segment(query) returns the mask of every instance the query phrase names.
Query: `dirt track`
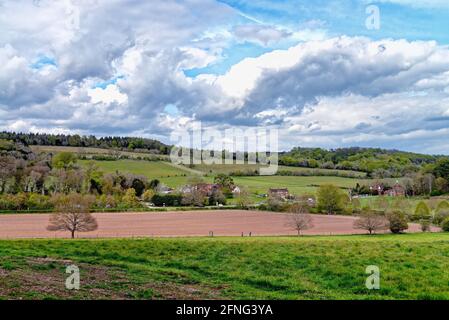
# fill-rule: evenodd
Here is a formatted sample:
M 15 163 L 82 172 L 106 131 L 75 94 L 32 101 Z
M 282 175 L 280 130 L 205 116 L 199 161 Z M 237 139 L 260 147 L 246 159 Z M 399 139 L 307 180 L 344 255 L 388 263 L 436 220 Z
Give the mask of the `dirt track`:
M 268 212 L 232 210 L 234 211 L 204 211 L 145 213 L 101 213 L 93 215 L 97 218 L 99 226 L 97 231 L 89 233 L 79 233 L 79 237 L 148 237 L 152 236 L 167 237 L 196 236 L 207 236 L 211 230 L 215 236 L 240 236 L 243 231 L 246 236 L 250 231 L 253 236 L 286 235 L 294 235 L 295 231 L 286 226 L 288 219 L 288 215 Z M 65 238 L 69 236 L 68 232 L 50 232 L 46 230 L 49 214 L 23 214 L 21 215 L 0 215 L 0 239 L 35 238 Z M 366 233 L 362 231 L 353 229 L 354 217 L 313 215 L 315 227 L 304 233 L 310 235 L 328 235 Z M 418 225 L 411 225 L 410 231 L 419 231 Z

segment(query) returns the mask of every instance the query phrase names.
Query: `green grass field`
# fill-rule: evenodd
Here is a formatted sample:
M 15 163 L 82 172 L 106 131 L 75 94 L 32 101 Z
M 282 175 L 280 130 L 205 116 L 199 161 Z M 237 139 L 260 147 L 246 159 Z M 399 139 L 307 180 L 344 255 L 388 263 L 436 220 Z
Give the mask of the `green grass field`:
M 124 240 L 64 240 L 0 241 L 0 297 L 6 299 L 14 298 L 49 299 L 55 298 L 74 299 L 80 298 L 171 299 L 225 298 L 234 299 L 449 299 L 449 234 L 415 234 L 404 235 L 279 238 L 211 238 Z M 81 270 L 81 291 L 69 291 L 64 289 L 65 265 L 76 264 Z M 369 290 L 365 287 L 366 267 L 374 264 L 380 268 L 380 290 Z
M 190 175 L 189 172 L 181 168 L 175 167 L 171 165 L 167 162 L 157 161 L 149 161 L 127 160 L 118 160 L 116 161 L 94 161 L 103 172 L 108 173 L 114 173 L 117 171 L 125 173 L 127 172 L 139 175 L 143 175 L 151 179 L 173 177 L 182 177 L 186 175 Z M 85 164 L 91 161 L 88 160 L 81 160 L 78 162 L 82 165 L 86 165 Z
M 252 193 L 267 193 L 268 188 L 288 188 L 291 193 L 296 195 L 305 194 L 313 194 L 317 191 L 317 186 L 325 184 L 332 184 L 342 188 L 348 188 L 355 187 L 356 183 L 363 181 L 355 179 L 336 177 L 318 176 L 320 177 L 313 176 L 309 177 L 281 176 L 255 176 L 253 177 L 235 177 L 234 180 L 236 184 L 248 187 Z

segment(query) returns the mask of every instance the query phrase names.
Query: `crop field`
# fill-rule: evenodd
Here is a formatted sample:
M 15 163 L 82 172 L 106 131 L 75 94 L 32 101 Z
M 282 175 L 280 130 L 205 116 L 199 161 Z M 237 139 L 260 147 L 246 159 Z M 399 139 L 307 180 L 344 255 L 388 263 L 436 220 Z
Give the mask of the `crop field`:
M 217 299 L 221 298 L 238 299 L 449 299 L 449 234 L 438 234 L 316 237 L 220 238 L 83 240 L 28 240 L 0 241 L 0 298 L 57 299 Z M 64 289 L 65 266 L 76 264 L 81 271 L 81 287 L 79 291 L 69 291 Z M 376 265 L 380 270 L 380 290 L 368 290 L 365 286 L 367 266 Z

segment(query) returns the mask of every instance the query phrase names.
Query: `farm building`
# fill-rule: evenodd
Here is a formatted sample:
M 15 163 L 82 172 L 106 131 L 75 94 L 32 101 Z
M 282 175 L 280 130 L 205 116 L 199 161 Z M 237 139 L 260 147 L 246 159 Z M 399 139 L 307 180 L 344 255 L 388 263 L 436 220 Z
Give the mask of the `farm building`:
M 270 197 L 273 197 L 283 199 L 288 199 L 290 196 L 289 190 L 286 188 L 276 189 L 270 188 L 268 193 Z
M 402 197 L 406 195 L 406 192 L 404 187 L 403 187 L 399 184 L 395 184 L 392 189 L 385 190 L 383 194 L 388 196 L 395 197 Z
M 241 188 L 237 186 L 236 186 L 232 189 L 232 193 L 235 195 L 239 195 L 241 192 Z
M 216 184 L 210 184 L 202 183 L 197 185 L 191 186 L 185 186 L 180 189 L 181 193 L 189 193 L 194 191 L 198 191 L 205 195 L 209 196 L 213 194 L 214 191 L 219 190 L 220 190 L 220 186 Z

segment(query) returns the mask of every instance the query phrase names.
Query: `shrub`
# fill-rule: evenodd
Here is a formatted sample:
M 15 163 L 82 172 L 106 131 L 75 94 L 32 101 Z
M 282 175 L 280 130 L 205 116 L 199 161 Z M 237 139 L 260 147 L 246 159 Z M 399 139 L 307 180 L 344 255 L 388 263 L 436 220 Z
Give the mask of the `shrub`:
M 122 199 L 122 203 L 121 204 L 128 208 L 136 208 L 139 206 L 139 202 L 137 197 L 136 195 L 136 191 L 132 188 L 128 189 L 127 189 L 125 194 Z
M 268 199 L 267 204 L 267 210 L 275 212 L 285 212 L 290 210 L 290 205 L 286 202 L 279 198 L 270 196 Z
M 420 201 L 422 202 L 419 202 L 412 217 L 414 221 L 425 220 L 426 220 L 430 219 L 431 215 L 430 210 L 426 203 L 424 201 Z
M 389 227 L 391 232 L 397 234 L 401 233 L 406 230 L 408 229 L 408 222 L 406 217 L 404 213 L 400 211 L 394 211 L 386 216 L 389 222 Z
M 442 225 L 441 225 L 444 232 L 449 232 L 449 217 L 445 219 L 442 223 Z
M 98 198 L 96 202 L 96 207 L 100 209 L 108 209 L 115 208 L 117 207 L 117 203 L 114 197 L 110 195 L 103 195 L 99 197 Z
M 180 206 L 182 203 L 182 195 L 172 194 L 165 195 L 157 194 L 153 196 L 152 201 L 156 206 Z
M 142 196 L 143 201 L 147 202 L 151 202 L 153 197 L 154 197 L 155 193 L 152 189 L 149 189 L 145 191 Z
M 349 200 L 347 195 L 339 188 L 335 186 L 331 185 L 323 185 L 319 187 L 317 194 L 318 198 L 318 208 L 319 210 L 328 214 L 335 214 L 340 213 L 344 211 Z
M 433 219 L 433 223 L 437 225 L 441 225 L 444 220 L 449 217 L 449 204 L 447 201 L 444 201 L 440 202 L 435 212 L 434 218 Z
M 27 202 L 27 209 L 32 210 L 44 210 L 53 209 L 53 206 L 50 201 L 50 198 L 47 196 L 33 193 L 29 195 Z
M 422 232 L 430 232 L 431 230 L 431 224 L 429 220 L 421 220 L 420 223 L 421 228 Z
M 226 205 L 226 197 L 221 190 L 214 190 L 210 196 L 209 199 L 209 205 L 214 206 L 217 204 Z

